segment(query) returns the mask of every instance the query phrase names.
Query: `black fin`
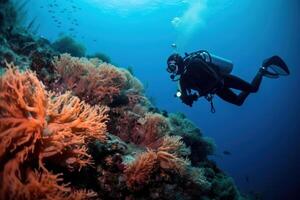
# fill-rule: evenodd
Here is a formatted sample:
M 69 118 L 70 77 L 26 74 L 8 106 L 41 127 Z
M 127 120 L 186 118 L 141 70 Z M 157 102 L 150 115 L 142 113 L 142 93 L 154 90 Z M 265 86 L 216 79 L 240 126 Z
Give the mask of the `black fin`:
M 263 65 L 262 65 L 270 74 L 285 75 L 289 75 L 290 73 L 290 72 L 285 62 L 278 56 L 273 56 L 263 61 Z

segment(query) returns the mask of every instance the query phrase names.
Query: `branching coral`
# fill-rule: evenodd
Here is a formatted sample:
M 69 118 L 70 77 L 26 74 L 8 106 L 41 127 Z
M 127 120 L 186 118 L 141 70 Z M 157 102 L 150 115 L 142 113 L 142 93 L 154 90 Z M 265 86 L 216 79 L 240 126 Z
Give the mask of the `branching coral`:
M 138 120 L 139 124 L 136 132 L 133 132 L 131 138 L 133 143 L 144 146 L 150 147 L 155 146 L 155 143 L 161 138 L 169 133 L 170 129 L 169 124 L 166 118 L 163 116 L 159 114 L 153 113 L 147 113 L 146 112 L 145 117 L 141 118 Z
M 107 113 L 106 107 L 92 107 L 81 101 L 69 93 L 62 95 L 49 94 L 45 91 L 43 86 L 32 72 L 28 71 L 21 73 L 13 67 L 9 66 L 8 70 L 0 80 L 0 199 L 77 199 L 84 196 L 87 197 L 92 194 L 87 191 L 72 191 L 68 186 L 61 183 L 62 179 L 57 175 L 52 174 L 47 168 L 47 164 L 57 165 L 72 170 L 81 168 L 92 163 L 91 157 L 87 152 L 86 142 L 94 139 L 105 140 Z
M 160 165 L 163 169 L 175 170 L 180 174 L 184 174 L 187 166 L 188 164 L 188 160 L 184 159 L 183 155 L 184 156 L 187 156 L 189 153 L 189 149 L 187 149 L 185 145 L 181 140 L 182 138 L 178 136 L 165 136 L 162 141 L 162 142 L 161 146 L 157 149 L 157 154 Z
M 148 183 L 155 180 L 155 177 L 162 175 L 166 176 L 166 173 L 176 173 L 180 175 L 184 175 L 186 173 L 188 162 L 184 159 L 180 157 L 180 153 L 183 148 L 186 148 L 184 144 L 180 141 L 181 137 L 175 137 L 165 136 L 161 141 L 161 146 L 156 150 L 151 150 L 149 149 L 145 152 L 139 155 L 134 162 L 128 165 L 125 171 L 125 175 L 128 187 L 134 190 L 140 189 L 140 188 L 145 186 Z
M 155 148 L 160 140 L 162 138 L 170 133 L 170 125 L 166 117 L 160 114 L 156 113 L 149 112 L 143 105 L 142 107 L 139 103 L 132 108 L 124 107 L 126 108 L 114 108 L 112 114 L 111 114 L 113 121 L 110 122 L 114 123 L 109 125 L 110 132 L 120 137 L 124 141 L 133 143 L 139 146 L 144 147 Z
M 109 64 L 104 63 L 99 66 L 95 66 L 93 63 L 86 59 L 82 58 L 81 59 L 72 57 L 67 54 L 63 54 L 60 58 L 56 57 L 54 63 L 56 69 L 67 89 L 72 90 L 74 94 L 91 104 L 97 104 L 99 103 L 107 105 L 113 102 L 114 98 L 120 95 L 123 88 L 125 88 L 126 78 L 120 70 L 113 66 Z
M 49 157 L 56 155 L 56 160 L 59 158 L 66 161 L 66 165 L 71 169 L 75 164 L 79 165 L 79 170 L 83 166 L 91 163 L 90 157 L 87 153 L 87 148 L 80 145 L 91 139 L 98 139 L 104 141 L 106 138 L 105 132 L 106 126 L 106 118 L 105 114 L 108 110 L 104 107 L 97 107 L 99 106 L 92 107 L 73 96 L 69 93 L 59 96 L 49 95 L 50 100 L 48 105 L 47 114 L 47 120 L 48 124 L 43 131 L 44 136 L 43 141 L 45 149 L 40 155 L 40 161 L 45 157 Z M 41 161 L 39 166 L 43 166 Z M 64 148 L 64 152 L 62 155 L 61 153 Z M 68 147 L 71 151 L 67 151 Z
M 124 173 L 125 173 L 126 181 L 128 187 L 132 189 L 136 189 L 142 187 L 151 180 L 150 177 L 155 171 L 154 170 L 157 166 L 157 155 L 154 151 L 149 151 L 139 155 L 136 160 L 127 167 Z

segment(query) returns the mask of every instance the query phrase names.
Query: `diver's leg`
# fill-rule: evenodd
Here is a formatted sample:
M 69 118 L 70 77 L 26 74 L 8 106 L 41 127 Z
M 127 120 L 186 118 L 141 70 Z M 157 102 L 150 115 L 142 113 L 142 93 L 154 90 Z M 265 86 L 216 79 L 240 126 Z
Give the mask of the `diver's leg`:
M 257 92 L 261 83 L 263 75 L 263 74 L 260 69 L 259 71 L 254 78 L 251 83 L 251 84 L 236 76 L 229 74 L 224 76 L 224 86 L 228 88 L 232 88 L 240 90 L 244 92 L 249 92 L 253 93 Z
M 240 94 L 240 95 L 235 94 L 230 88 L 224 87 L 216 93 L 220 98 L 230 103 L 240 106 L 244 103 L 244 101 L 249 94 L 249 92 L 248 91 L 246 96 Z M 243 93 L 245 93 L 244 91 Z
M 250 93 L 257 92 L 261 83 L 263 75 L 260 70 L 254 78 L 250 84 L 236 76 L 230 75 L 231 74 L 224 76 L 224 87 L 220 90 L 217 93 L 218 96 L 224 100 L 233 104 L 240 106 L 244 103 L 245 99 L 249 96 Z M 233 92 L 230 88 L 238 89 L 243 91 L 238 95 Z

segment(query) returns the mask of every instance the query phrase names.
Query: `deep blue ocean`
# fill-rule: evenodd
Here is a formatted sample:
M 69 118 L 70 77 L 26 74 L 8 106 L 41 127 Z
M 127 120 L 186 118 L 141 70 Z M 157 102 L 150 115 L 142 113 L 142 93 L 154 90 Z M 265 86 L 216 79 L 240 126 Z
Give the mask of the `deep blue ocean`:
M 173 112 L 182 112 L 200 128 L 204 135 L 214 139 L 217 146 L 216 156 L 211 156 L 226 173 L 233 177 L 241 191 L 247 193 L 253 191 L 260 194 L 267 200 L 295 200 L 300 199 L 300 125 L 300 97 L 299 93 L 300 81 L 299 70 L 300 56 L 300 0 L 180 0 L 31 0 L 27 6 L 28 12 L 27 23 L 36 17 L 36 23 L 40 25 L 37 34 L 53 41 L 62 34 L 75 36 L 76 40 L 85 45 L 88 53 L 103 52 L 111 58 L 113 64 L 122 67 L 132 67 L 135 75 L 142 81 L 145 86 L 147 95 L 153 99 L 158 108 Z M 212 53 L 231 60 L 234 64 L 233 74 L 238 76 L 248 81 L 252 80 L 264 59 L 273 55 L 280 55 L 287 63 L 291 72 L 290 76 L 273 80 L 265 77 L 258 93 L 250 95 L 242 107 L 238 107 L 225 102 L 217 97 L 214 101 L 217 112 L 213 115 L 210 111 L 210 104 L 204 99 L 199 99 L 192 108 L 181 103 L 179 99 L 174 97 L 177 87 L 177 83 L 171 81 L 166 70 L 166 58 L 175 51 L 171 46 L 174 42 L 177 46 L 177 52 L 182 53 L 205 49 Z M 223 155 L 222 151 L 229 151 L 232 155 Z M 60 28 L 54 20 L 53 16 L 61 23 Z

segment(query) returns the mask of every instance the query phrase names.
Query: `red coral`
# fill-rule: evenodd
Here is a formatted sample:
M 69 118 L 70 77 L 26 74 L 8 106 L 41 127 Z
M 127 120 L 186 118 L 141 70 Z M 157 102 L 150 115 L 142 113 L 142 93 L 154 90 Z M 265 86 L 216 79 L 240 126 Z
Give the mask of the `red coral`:
M 188 163 L 188 161 L 183 158 L 182 155 L 185 155 L 189 153 L 185 145 L 181 140 L 182 138 L 179 136 L 165 136 L 161 141 L 160 145 L 157 149 L 157 155 L 160 165 L 160 167 L 166 170 L 174 170 L 178 173 L 182 175 L 186 172 L 186 167 Z
M 128 110 L 120 108 L 112 110 L 117 117 L 115 119 L 114 124 L 110 126 L 112 133 L 118 136 L 123 140 L 127 142 L 131 142 L 137 145 L 150 148 L 154 148 L 157 147 L 160 141 L 164 136 L 169 134 L 170 130 L 170 126 L 167 118 L 160 114 L 147 112 L 139 106 L 135 106 L 133 111 Z
M 149 151 L 139 155 L 138 157 L 132 164 L 128 165 L 124 172 L 126 179 L 127 186 L 131 189 L 135 189 L 140 188 L 140 187 L 145 185 L 146 183 L 150 181 L 150 177 L 152 173 L 153 173 L 157 163 L 157 157 L 156 153 L 152 151 Z
M 60 96 L 50 95 L 45 91 L 43 86 L 32 72 L 28 71 L 22 74 L 14 68 L 10 67 L 0 81 L 0 192 L 0 199 L 76 199 L 85 197 L 89 197 L 91 193 L 87 191 L 70 191 L 72 189 L 61 183 L 62 179 L 48 171 L 45 162 L 51 162 L 56 165 L 66 167 L 69 169 L 78 169 L 92 163 L 91 157 L 87 152 L 86 142 L 93 139 L 105 140 L 107 114 L 106 116 L 107 109 L 103 107 L 91 107 L 69 93 Z
M 170 136 L 166 136 L 159 141 L 161 146 L 156 150 L 152 150 L 148 149 L 148 151 L 141 154 L 137 157 L 135 161 L 127 166 L 124 172 L 125 173 L 126 181 L 128 187 L 133 190 L 138 190 L 143 187 L 151 181 L 155 181 L 155 178 L 151 177 L 154 176 L 166 175 L 165 172 L 174 172 L 180 175 L 186 175 L 188 171 L 186 171 L 188 163 L 187 161 L 180 157 L 180 151 L 186 146 L 180 141 L 182 137 Z
M 139 124 L 139 125 L 136 132 L 133 132 L 131 138 L 134 143 L 142 146 L 151 147 L 161 138 L 169 133 L 170 129 L 169 124 L 166 118 L 160 114 L 146 113 L 145 117 L 138 120 Z
M 57 70 L 68 90 L 72 90 L 77 96 L 91 104 L 95 104 L 100 103 L 107 105 L 111 103 L 115 97 L 119 96 L 121 92 L 126 86 L 126 76 L 122 72 L 122 71 L 112 65 L 105 63 L 98 66 L 86 59 L 82 58 L 81 59 L 73 57 L 67 54 L 63 54 L 59 58 L 55 58 L 54 64 Z

